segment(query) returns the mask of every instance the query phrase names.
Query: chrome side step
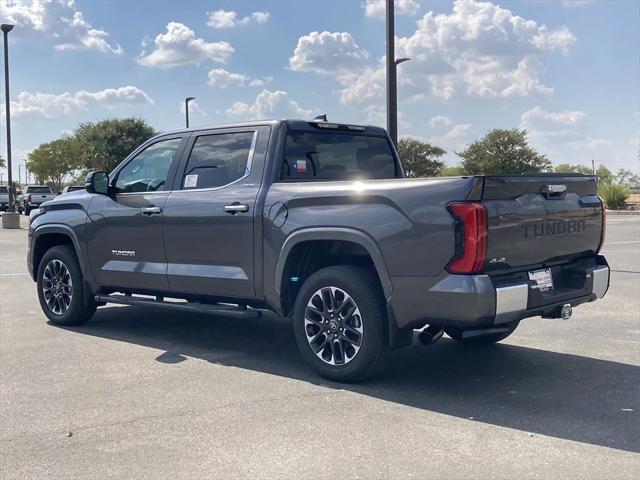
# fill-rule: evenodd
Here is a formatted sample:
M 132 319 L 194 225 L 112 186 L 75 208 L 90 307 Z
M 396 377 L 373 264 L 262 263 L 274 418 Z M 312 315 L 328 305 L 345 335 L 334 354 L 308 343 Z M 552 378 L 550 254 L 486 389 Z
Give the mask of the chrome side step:
M 208 304 L 192 302 L 174 302 L 164 301 L 161 296 L 155 299 L 136 297 L 129 294 L 117 294 L 111 295 L 97 294 L 94 298 L 97 303 L 109 303 L 136 306 L 156 307 L 193 312 L 216 314 L 230 317 L 246 319 L 252 319 L 259 318 L 261 314 L 260 310 L 248 309 L 242 306 L 238 306 L 215 304 Z

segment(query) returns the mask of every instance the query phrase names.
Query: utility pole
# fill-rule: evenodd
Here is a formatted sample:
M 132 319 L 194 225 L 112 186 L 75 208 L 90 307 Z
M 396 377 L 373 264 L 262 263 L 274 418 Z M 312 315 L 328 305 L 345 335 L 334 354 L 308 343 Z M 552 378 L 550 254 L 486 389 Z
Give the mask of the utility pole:
M 9 67 L 8 62 L 9 58 L 8 53 L 8 34 L 14 27 L 14 25 L 8 24 L 1 24 L 0 29 L 2 30 L 4 39 L 4 66 L 5 88 L 5 106 L 6 122 L 7 160 L 8 187 L 9 201 L 8 212 L 15 212 L 15 194 L 12 179 L 12 158 L 11 137 L 10 114 L 10 103 L 9 80 Z
M 187 97 L 185 100 L 185 112 L 186 128 L 189 128 L 189 102 L 196 99 L 194 98 L 196 97 Z
M 596 161 L 592 160 L 592 173 L 594 176 L 596 172 L 595 167 L 595 162 Z
M 386 0 L 386 77 L 387 123 L 387 130 L 394 145 L 397 146 L 397 66 L 411 59 L 407 58 L 400 58 L 396 60 L 395 53 L 394 0 Z
M 394 0 L 386 0 L 386 74 L 387 118 L 387 129 L 392 141 L 394 145 L 397 145 L 397 70 L 395 60 L 395 44 L 394 11 Z

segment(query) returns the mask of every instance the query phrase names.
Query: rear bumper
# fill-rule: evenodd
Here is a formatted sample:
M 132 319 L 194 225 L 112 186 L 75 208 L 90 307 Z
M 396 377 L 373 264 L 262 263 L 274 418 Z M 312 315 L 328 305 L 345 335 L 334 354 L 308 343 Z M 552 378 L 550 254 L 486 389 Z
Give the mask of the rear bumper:
M 601 298 L 606 294 L 609 284 L 609 267 L 603 256 L 597 256 L 571 264 L 552 268 L 555 290 L 542 294 L 528 278 L 526 272 L 500 277 L 485 275 L 454 275 L 445 273 L 437 277 L 392 277 L 393 293 L 389 301 L 389 308 L 398 329 L 418 328 L 426 323 L 465 328 L 485 328 L 535 316 L 558 316 L 560 308 L 567 304 L 575 306 Z

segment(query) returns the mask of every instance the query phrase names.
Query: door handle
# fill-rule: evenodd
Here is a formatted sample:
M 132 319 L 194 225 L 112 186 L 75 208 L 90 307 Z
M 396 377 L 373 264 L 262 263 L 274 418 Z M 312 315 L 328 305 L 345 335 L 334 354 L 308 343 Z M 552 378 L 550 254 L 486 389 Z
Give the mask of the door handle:
M 158 214 L 162 212 L 162 208 L 157 206 L 152 206 L 154 207 L 145 207 L 141 208 L 141 212 L 146 215 L 149 215 Z
M 245 204 L 234 203 L 230 205 L 227 205 L 224 207 L 224 211 L 233 215 L 235 215 L 239 213 L 245 213 L 249 211 L 249 207 Z

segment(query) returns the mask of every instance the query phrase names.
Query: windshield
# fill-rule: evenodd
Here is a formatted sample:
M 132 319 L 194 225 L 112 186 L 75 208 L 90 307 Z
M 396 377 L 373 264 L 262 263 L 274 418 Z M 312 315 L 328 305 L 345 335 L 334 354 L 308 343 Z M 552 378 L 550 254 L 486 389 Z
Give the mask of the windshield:
M 44 187 L 28 187 L 28 193 L 52 193 L 52 191 L 50 187 L 46 187 L 42 186 Z
M 281 179 L 292 181 L 315 181 L 365 179 L 387 179 L 400 177 L 400 173 L 387 138 L 344 133 L 306 132 L 290 131 L 287 136 L 283 162 L 281 168 Z

